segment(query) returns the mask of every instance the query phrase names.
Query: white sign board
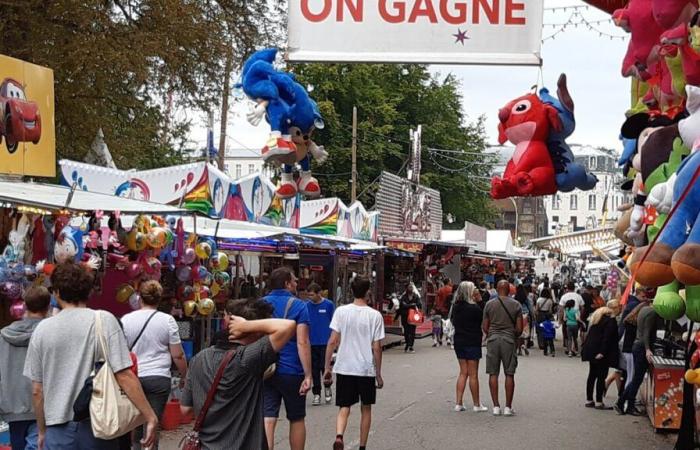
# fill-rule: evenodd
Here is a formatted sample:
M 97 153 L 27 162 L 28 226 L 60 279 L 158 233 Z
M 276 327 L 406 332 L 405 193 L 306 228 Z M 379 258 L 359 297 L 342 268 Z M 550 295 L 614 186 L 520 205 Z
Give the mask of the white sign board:
M 289 0 L 288 37 L 288 60 L 294 62 L 362 62 L 527 65 L 541 65 L 540 53 L 543 19 L 543 0 Z

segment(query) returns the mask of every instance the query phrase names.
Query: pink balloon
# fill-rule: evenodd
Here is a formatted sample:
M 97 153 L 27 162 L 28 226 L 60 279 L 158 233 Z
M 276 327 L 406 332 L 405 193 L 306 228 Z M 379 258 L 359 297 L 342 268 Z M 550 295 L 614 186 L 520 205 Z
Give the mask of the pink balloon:
M 21 301 L 16 301 L 11 304 L 9 312 L 12 319 L 17 320 L 22 319 L 26 311 L 26 307 L 24 302 L 20 300 Z
M 193 263 L 194 262 L 196 258 L 196 254 L 194 249 L 192 248 L 187 248 L 184 252 L 182 259 L 183 263 L 188 265 Z
M 131 262 L 126 268 L 126 273 L 129 278 L 133 279 L 138 278 L 141 273 L 142 269 L 141 265 L 135 262 Z

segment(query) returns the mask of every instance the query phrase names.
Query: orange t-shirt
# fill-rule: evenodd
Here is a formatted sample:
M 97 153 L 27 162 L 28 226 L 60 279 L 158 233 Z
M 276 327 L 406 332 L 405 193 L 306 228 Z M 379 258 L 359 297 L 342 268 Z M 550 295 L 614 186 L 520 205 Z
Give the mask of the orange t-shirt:
M 449 299 L 453 292 L 453 287 L 446 285 L 438 290 L 437 295 L 437 300 L 436 305 L 437 309 L 444 309 L 448 303 Z

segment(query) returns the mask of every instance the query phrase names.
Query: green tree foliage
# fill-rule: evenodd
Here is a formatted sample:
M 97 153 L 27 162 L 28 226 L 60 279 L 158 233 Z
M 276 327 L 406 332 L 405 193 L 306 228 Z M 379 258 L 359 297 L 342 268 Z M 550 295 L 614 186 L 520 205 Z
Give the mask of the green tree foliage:
M 180 162 L 191 145 L 187 140 L 190 121 L 201 113 L 218 107 L 226 59 L 233 56 L 234 70 L 253 48 L 275 34 L 269 29 L 279 16 L 280 1 L 263 0 L 76 0 L 23 0 L 3 1 L 0 7 L 0 53 L 52 68 L 55 76 L 57 150 L 59 158 L 83 159 L 98 128 L 102 128 L 117 165 L 121 168 L 152 168 Z
M 359 199 L 367 205 L 372 205 L 378 185 L 375 181 L 383 170 L 404 175 L 409 152 L 409 129 L 419 124 L 423 125 L 421 183 L 441 191 L 445 222 L 449 213 L 454 219 L 454 223 L 444 225 L 460 228 L 465 220 L 480 224 L 491 224 L 494 216 L 487 190 L 488 182 L 483 178 L 490 174 L 492 161 L 483 153 L 486 145 L 482 119 L 467 123 L 462 107 L 459 82 L 450 74 L 442 79 L 432 77 L 426 66 L 414 65 L 309 64 L 293 68 L 301 82 L 313 89 L 311 96 L 318 102 L 326 123 L 325 129 L 317 131 L 316 141 L 325 145 L 330 154 L 328 161 L 315 169 L 326 195 L 339 197 L 347 202 L 350 198 L 352 107 L 358 107 L 358 194 L 362 194 Z M 467 153 L 435 152 L 428 149 L 461 150 Z

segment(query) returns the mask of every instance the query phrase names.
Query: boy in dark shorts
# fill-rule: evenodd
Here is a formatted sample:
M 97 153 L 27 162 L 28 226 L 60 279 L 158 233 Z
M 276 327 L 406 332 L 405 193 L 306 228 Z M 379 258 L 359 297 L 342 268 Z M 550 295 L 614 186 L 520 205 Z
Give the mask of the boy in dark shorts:
M 383 318 L 378 311 L 368 306 L 370 283 L 367 277 L 359 276 L 352 280 L 351 287 L 355 302 L 340 307 L 336 310 L 330 325 L 332 332 L 326 351 L 324 381 L 328 382 L 332 381 L 331 362 L 333 352 L 339 346 L 333 371 L 336 375 L 336 404 L 339 408 L 336 425 L 337 435 L 333 446 L 334 450 L 344 449 L 343 435 L 346 429 L 351 407 L 359 401 L 361 402 L 360 450 L 364 450 L 367 443 L 371 421 L 371 409 L 376 400 L 376 389 L 384 387 L 381 372 L 382 351 L 381 342 L 385 337 Z

